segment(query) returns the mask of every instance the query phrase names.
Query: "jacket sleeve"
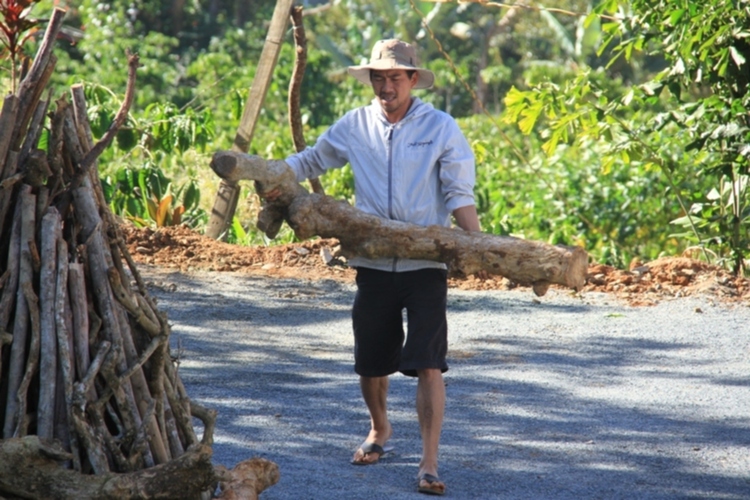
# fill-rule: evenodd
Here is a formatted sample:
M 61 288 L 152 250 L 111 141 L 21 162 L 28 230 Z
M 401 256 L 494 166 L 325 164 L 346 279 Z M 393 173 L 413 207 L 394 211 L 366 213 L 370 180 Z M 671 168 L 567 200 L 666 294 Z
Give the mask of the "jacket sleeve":
M 347 132 L 347 114 L 325 131 L 317 140 L 315 145 L 286 158 L 287 163 L 295 173 L 298 182 L 311 178 L 319 177 L 327 170 L 333 168 L 339 168 L 347 164 L 349 160 L 348 144 L 349 140 Z
M 475 204 L 474 194 L 475 174 L 475 161 L 473 152 L 462 132 L 454 120 L 450 118 L 445 126 L 448 136 L 445 149 L 439 160 L 440 164 L 440 179 L 446 206 L 451 213 L 458 208 Z

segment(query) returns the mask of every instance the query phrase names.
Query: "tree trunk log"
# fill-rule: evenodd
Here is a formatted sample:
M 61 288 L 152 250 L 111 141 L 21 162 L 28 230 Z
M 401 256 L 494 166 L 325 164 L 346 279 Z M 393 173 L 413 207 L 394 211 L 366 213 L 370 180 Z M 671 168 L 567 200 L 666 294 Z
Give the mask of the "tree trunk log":
M 22 439 L 10 439 L 0 442 L 0 493 L 31 499 L 127 499 L 138 498 L 161 499 L 196 499 L 201 497 L 196 492 L 212 489 L 217 480 L 211 461 L 212 450 L 209 446 L 199 445 L 171 462 L 151 468 L 124 474 L 109 473 L 98 475 L 83 475 L 59 466 L 59 462 L 71 459 L 70 454 L 54 442 L 47 442 L 35 436 L 28 436 Z
M 307 192 L 296 182 L 294 174 L 285 162 L 278 160 L 265 160 L 259 157 L 230 151 L 220 151 L 213 156 L 211 167 L 220 176 L 230 181 L 255 180 L 264 192 L 278 187 L 281 193 L 275 205 L 282 207 L 281 211 L 299 239 L 306 239 L 316 235 L 325 238 L 333 237 L 340 240 L 344 256 L 391 257 L 433 260 L 447 264 L 452 271 L 464 275 L 474 274 L 481 270 L 506 277 L 519 284 L 532 285 L 536 294 L 542 296 L 552 283 L 580 290 L 585 283 L 588 260 L 587 252 L 579 247 L 555 246 L 535 241 L 435 226 L 423 227 L 398 221 L 386 220 L 362 212 L 344 202 L 329 197 Z

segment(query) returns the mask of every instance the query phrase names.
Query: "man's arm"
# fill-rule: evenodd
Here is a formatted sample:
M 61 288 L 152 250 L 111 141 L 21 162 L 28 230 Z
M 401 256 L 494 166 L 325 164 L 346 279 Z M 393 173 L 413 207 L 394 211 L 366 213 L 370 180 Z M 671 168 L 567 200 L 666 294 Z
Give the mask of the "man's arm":
M 481 229 L 478 218 L 476 207 L 475 205 L 468 205 L 455 209 L 452 214 L 458 226 L 467 231 L 481 231 Z
M 481 231 L 481 229 L 478 218 L 476 207 L 475 205 L 468 205 L 455 209 L 452 214 L 458 226 L 467 231 Z M 487 271 L 481 270 L 474 275 L 482 281 L 489 278 Z

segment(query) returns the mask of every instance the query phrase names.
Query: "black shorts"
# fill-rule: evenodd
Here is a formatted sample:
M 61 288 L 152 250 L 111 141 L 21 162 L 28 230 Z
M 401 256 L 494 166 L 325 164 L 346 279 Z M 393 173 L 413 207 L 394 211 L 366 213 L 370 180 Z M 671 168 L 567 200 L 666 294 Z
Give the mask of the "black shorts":
M 423 269 L 406 272 L 388 272 L 358 267 L 356 277 L 357 291 L 352 312 L 355 346 L 354 350 L 355 372 L 362 376 L 373 377 L 385 376 L 399 371 L 409 376 L 417 376 L 417 369 L 440 369 L 443 373 L 449 369 L 446 362 L 447 344 L 447 323 L 446 316 L 447 294 L 447 271 L 440 269 Z M 408 334 L 405 339 L 402 312 L 405 308 L 407 312 Z

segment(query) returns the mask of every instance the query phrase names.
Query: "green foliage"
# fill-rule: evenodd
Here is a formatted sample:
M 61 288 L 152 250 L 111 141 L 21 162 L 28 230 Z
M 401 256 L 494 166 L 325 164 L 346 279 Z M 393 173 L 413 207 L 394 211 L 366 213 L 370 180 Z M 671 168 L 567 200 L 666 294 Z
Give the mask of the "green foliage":
M 477 156 L 477 199 L 483 228 L 490 232 L 585 246 L 596 260 L 624 266 L 632 257 L 651 258 L 695 245 L 740 270 L 748 247 L 748 164 L 750 136 L 748 88 L 749 27 L 746 2 L 663 0 L 560 0 L 554 6 L 577 14 L 522 9 L 505 25 L 507 10 L 479 2 L 442 4 L 404 0 L 351 1 L 334 3 L 317 15 L 305 17 L 309 56 L 301 97 L 304 134 L 308 144 L 346 111 L 370 101 L 373 91 L 346 75 L 345 67 L 366 60 L 374 40 L 398 36 L 418 43 L 422 62 L 437 74 L 435 88 L 416 95 L 457 117 Z M 56 84 L 64 88 L 85 78 L 90 118 L 96 137 L 108 128 L 125 88 L 125 50 L 138 51 L 143 67 L 138 71 L 137 101 L 115 143 L 99 160 L 111 202 L 118 213 L 150 224 L 165 223 L 183 205 L 182 219 L 200 225 L 213 198 L 203 195 L 202 206 L 186 193 L 214 193 L 218 182 L 207 166 L 211 151 L 230 148 L 255 74 L 275 2 L 230 0 L 212 3 L 132 0 L 82 1 L 69 6 L 65 36 L 78 41 L 57 51 Z M 283 158 L 294 151 L 287 121 L 287 92 L 295 55 L 288 30 L 249 152 L 268 158 Z M 268 244 L 252 225 L 257 205 L 253 194 L 229 232 L 230 242 Z M 351 168 L 330 171 L 321 180 L 328 194 L 354 202 Z M 500 130 L 492 117 L 474 116 L 480 109 L 465 85 L 479 94 L 486 109 L 505 118 Z M 40 0 L 35 17 L 46 17 L 54 1 Z M 30 55 L 38 42 L 32 36 L 23 52 Z M 286 229 L 276 241 L 293 241 L 293 233 Z
M 26 43 L 38 30 L 38 21 L 29 17 L 32 6 L 40 0 L 0 0 L 0 61 L 7 59 L 10 67 L 10 90 L 15 91 L 18 81 L 18 75 L 21 63 L 29 57 L 25 49 Z
M 166 178 L 161 170 L 150 165 L 137 169 L 122 166 L 113 176 L 105 177 L 102 181 L 105 197 L 113 212 L 133 222 L 139 226 L 154 226 L 159 227 L 183 224 L 193 227 L 206 222 L 206 213 L 199 208 L 200 193 L 195 182 L 191 181 L 184 184 L 173 191 L 172 181 Z
M 114 213 L 122 216 L 141 226 L 149 225 L 162 226 L 185 224 L 195 228 L 206 223 L 207 217 L 205 209 L 200 207 L 200 189 L 195 178 L 182 171 L 178 173 L 182 180 L 175 181 L 166 174 L 170 161 L 183 157 L 192 152 L 204 150 L 213 137 L 213 120 L 209 110 L 197 111 L 190 108 L 181 111 L 169 104 L 164 105 L 156 103 L 149 106 L 140 117 L 130 116 L 125 126 L 119 131 L 114 144 L 106 154 L 107 165 L 101 175 L 106 199 Z M 111 91 L 99 85 L 88 84 L 84 87 L 92 133 L 96 136 L 102 135 L 109 126 L 120 103 L 118 97 Z
M 583 141 L 579 144 L 559 146 L 552 156 L 538 154 L 544 139 L 537 134 L 524 136 L 511 129 L 503 130 L 530 160 L 521 161 L 507 142 L 487 139 L 496 135 L 496 125 L 483 116 L 460 120 L 460 124 L 471 143 L 477 159 L 477 185 L 475 192 L 481 225 L 485 232 L 505 234 L 557 244 L 580 245 L 588 250 L 594 260 L 621 267 L 626 266 L 633 257 L 657 258 L 662 252 L 677 252 L 677 240 L 664 231 L 680 206 L 668 195 L 669 187 L 657 171 L 619 158 L 613 161 L 606 173 L 601 170 L 602 158 L 610 151 L 607 139 Z
M 731 5 L 716 1 L 689 5 L 677 0 L 648 1 L 631 1 L 632 16 L 603 26 L 610 42 L 621 40 L 614 49 L 615 57 L 630 59 L 640 50 L 652 50 L 665 56 L 669 66 L 642 85 L 619 89 L 599 77 L 603 72 L 582 72 L 564 81 L 538 80 L 526 92 L 513 88 L 506 96 L 505 122 L 516 123 L 524 134 L 538 134 L 544 141 L 542 148 L 551 159 L 560 149 L 589 147 L 592 142 L 599 142 L 601 175 L 610 175 L 620 162 L 650 172 L 659 172 L 666 194 L 676 200 L 680 211 L 669 211 L 672 221 L 688 231 L 674 234 L 729 261 L 735 273 L 742 270 L 748 246 L 748 193 L 746 188 L 748 170 L 746 148 L 750 135 L 746 110 L 749 104 L 748 77 L 745 56 L 750 56 L 750 46 L 746 42 L 750 27 L 747 15 Z M 618 2 L 604 2 L 596 12 L 616 11 Z
M 694 196 L 694 206 L 684 214 L 687 223 L 703 230 L 694 234 L 699 245 L 713 249 L 722 259 L 727 259 L 735 273 L 743 271 L 748 250 L 750 226 L 747 215 L 750 204 L 750 194 L 745 188 L 749 171 L 750 120 L 747 111 L 750 107 L 750 72 L 748 66 L 750 55 L 750 13 L 746 2 L 726 2 L 715 0 L 698 3 L 673 0 L 647 1 L 633 0 L 634 15 L 629 24 L 633 37 L 619 44 L 615 50 L 627 57 L 635 50 L 661 50 L 670 64 L 644 89 L 656 96 L 657 92 L 668 93 L 672 111 L 662 121 L 675 124 L 688 139 L 686 149 L 702 155 L 702 163 L 694 170 L 711 179 L 711 188 Z M 663 43 L 655 45 L 655 39 L 667 35 Z M 684 225 L 685 218 L 676 221 Z

